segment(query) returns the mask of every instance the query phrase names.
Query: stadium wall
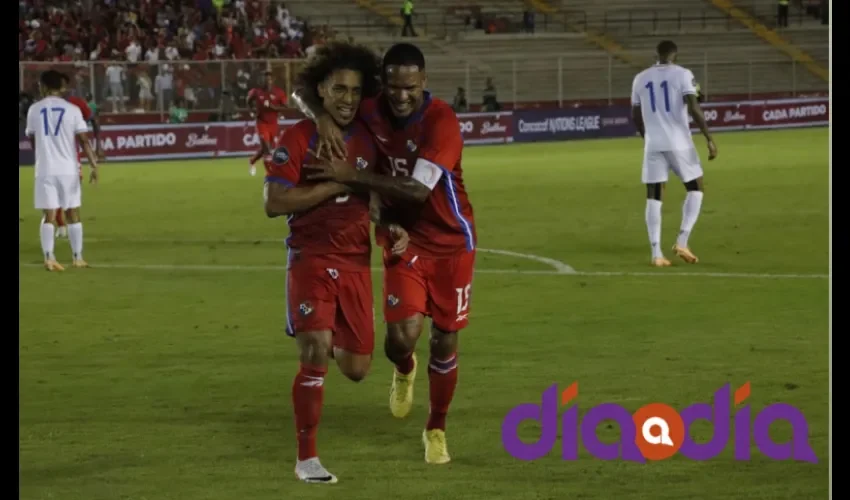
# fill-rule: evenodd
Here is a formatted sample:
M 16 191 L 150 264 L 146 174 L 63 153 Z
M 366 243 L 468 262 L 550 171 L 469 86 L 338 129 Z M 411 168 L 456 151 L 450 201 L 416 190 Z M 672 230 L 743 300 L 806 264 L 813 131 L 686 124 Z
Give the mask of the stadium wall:
M 501 113 L 465 113 L 458 116 L 465 144 L 470 145 L 575 140 L 579 139 L 627 137 L 636 135 L 628 105 L 602 108 L 588 108 L 509 111 Z M 101 128 L 101 145 L 109 161 L 126 161 L 247 156 L 256 151 L 259 145 L 253 122 L 222 122 L 172 125 L 153 124 L 147 125 L 108 125 Z M 710 103 L 702 105 L 706 120 L 712 130 L 723 131 L 829 126 L 829 98 L 796 99 Z M 34 162 L 32 145 L 24 133 L 24 126 L 19 126 L 19 166 L 31 166 Z M 282 129 L 292 125 L 298 120 L 281 120 Z

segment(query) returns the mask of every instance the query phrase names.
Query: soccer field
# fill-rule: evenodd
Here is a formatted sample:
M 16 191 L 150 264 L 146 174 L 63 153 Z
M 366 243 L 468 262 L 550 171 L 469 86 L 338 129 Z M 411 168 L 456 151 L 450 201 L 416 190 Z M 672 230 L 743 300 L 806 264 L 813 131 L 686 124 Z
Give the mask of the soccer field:
M 828 488 L 829 232 L 828 129 L 718 134 L 719 159 L 704 163 L 706 196 L 690 245 L 702 262 L 687 266 L 669 252 L 679 227 L 684 190 L 678 182 L 669 184 L 663 209 L 663 244 L 673 268 L 652 269 L 644 219 L 645 194 L 640 182 L 642 143 L 635 139 L 466 148 L 465 179 L 475 211 L 480 246 L 469 327 L 460 334 L 460 382 L 448 420 L 448 443 L 453 462 L 443 467 L 425 465 L 420 435 L 428 412 L 427 375 L 420 365 L 415 407 L 406 421 L 391 418 L 387 405 L 391 366 L 384 358 L 379 269 L 375 273 L 378 348 L 370 376 L 356 385 L 330 367 L 318 443 L 323 464 L 341 479 L 337 485 L 304 485 L 294 478 L 295 443 L 289 390 L 297 367 L 295 343 L 285 335 L 284 271 L 286 223 L 263 214 L 261 177 L 249 177 L 245 158 L 104 165 L 99 187 L 84 187 L 85 256 L 93 269 L 48 273 L 42 270 L 31 168 L 20 168 L 20 478 L 22 499 L 374 500 L 561 499 L 826 499 Z M 516 404 L 540 401 L 540 393 L 554 382 L 562 388 L 578 380 L 580 409 L 611 401 L 632 410 L 659 401 L 678 408 L 710 400 L 721 385 L 751 383 L 753 415 L 773 402 L 787 402 L 805 412 L 818 464 L 772 461 L 753 449 L 751 462 L 734 461 L 732 443 L 713 461 L 695 462 L 681 456 L 645 464 L 597 460 L 581 448 L 579 461 L 561 461 L 559 443 L 548 457 L 532 462 L 516 461 L 503 450 L 500 438 L 502 417 Z M 791 427 L 779 422 L 771 429 L 777 443 L 789 440 Z M 56 241 L 59 263 L 71 263 L 67 240 Z M 616 426 L 602 425 L 597 432 L 606 443 L 616 440 Z M 710 423 L 691 429 L 701 443 L 712 436 Z M 419 359 L 427 359 L 427 340 L 419 341 Z M 696 140 L 705 161 L 704 140 Z M 535 436 L 530 423 L 523 434 Z

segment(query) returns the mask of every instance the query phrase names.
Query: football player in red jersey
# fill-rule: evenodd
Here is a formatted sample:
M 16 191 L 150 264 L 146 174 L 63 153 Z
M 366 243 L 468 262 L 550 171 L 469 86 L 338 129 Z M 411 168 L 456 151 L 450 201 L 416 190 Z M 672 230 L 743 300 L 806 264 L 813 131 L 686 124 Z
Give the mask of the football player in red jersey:
M 71 95 L 65 98 L 67 101 L 77 106 L 81 110 L 84 120 L 91 125 L 96 144 L 95 150 L 99 160 L 104 160 L 104 155 L 99 138 L 100 127 L 96 117 L 86 101 L 79 97 Z M 60 208 L 56 213 L 56 238 L 68 238 L 67 227 L 63 212 Z M 82 181 L 83 177 L 81 162 L 84 154 L 81 150 L 78 154 L 80 180 Z M 70 82 L 70 78 L 63 74 L 64 84 L 67 86 Z
M 278 114 L 284 110 L 287 100 L 286 92 L 275 86 L 272 71 L 265 71 L 265 86 L 261 88 L 255 88 L 248 92 L 247 102 L 249 106 L 255 106 L 256 114 L 256 129 L 261 147 L 250 159 L 250 172 L 252 176 L 256 173 L 255 163 L 264 156 L 269 154 L 276 145 L 278 134 Z
M 312 483 L 335 483 L 338 479 L 323 467 L 318 458 L 316 437 L 323 401 L 323 384 L 331 356 L 344 375 L 354 381 L 363 380 L 370 368 L 374 344 L 373 300 L 370 262 L 371 246 L 372 196 L 368 190 L 359 191 L 337 182 L 314 182 L 306 178 L 304 168 L 317 160 L 312 154 L 317 136 L 315 123 L 303 120 L 284 132 L 278 146 L 266 160 L 265 209 L 269 217 L 288 215 L 290 234 L 286 241 L 288 249 L 287 292 L 287 333 L 296 338 L 300 356 L 300 366 L 292 387 L 298 454 L 295 472 L 300 480 Z M 378 162 L 379 153 L 365 124 L 354 120 L 362 96 L 374 96 L 379 88 L 380 62 L 369 49 L 347 44 L 329 44 L 319 50 L 298 78 L 298 84 L 317 93 L 325 111 L 344 132 L 347 159 L 341 167 L 355 171 L 370 171 Z M 393 241 L 389 254 L 401 255 L 407 248 L 407 233 L 397 225 L 386 227 Z
M 426 463 L 443 464 L 450 461 L 445 437 L 446 417 L 457 383 L 457 360 L 458 332 L 468 324 L 476 241 L 473 213 L 462 178 L 461 160 L 463 144 L 458 120 L 450 105 L 424 91 L 427 83 L 424 56 L 415 45 L 403 43 L 391 47 L 384 56 L 382 66 L 383 91 L 374 99 L 366 99 L 361 104 L 358 117 L 374 136 L 376 143 L 388 159 L 382 174 L 347 169 L 342 159 L 327 159 L 312 169 L 308 178 L 342 183 L 355 189 L 367 189 L 380 194 L 390 206 L 394 219 L 409 232 L 410 240 L 408 251 L 400 257 L 384 252 L 384 313 L 388 328 L 385 346 L 386 356 L 396 365 L 390 396 L 390 410 L 395 417 L 403 418 L 411 411 L 417 364 L 415 346 L 422 332 L 425 316 L 431 316 L 430 357 L 428 364 L 430 411 L 423 435 Z M 331 143 L 335 158 L 346 155 L 339 147 L 340 130 L 304 89 L 294 95 L 297 105 L 316 120 L 320 138 Z

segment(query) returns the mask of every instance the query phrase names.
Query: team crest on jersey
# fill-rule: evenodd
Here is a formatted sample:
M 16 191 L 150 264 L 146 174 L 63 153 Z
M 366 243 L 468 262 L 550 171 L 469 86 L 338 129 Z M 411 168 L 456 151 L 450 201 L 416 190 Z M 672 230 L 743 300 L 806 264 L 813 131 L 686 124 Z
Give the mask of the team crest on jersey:
M 397 297 L 393 295 L 389 295 L 387 298 L 387 303 L 390 307 L 394 307 L 398 305 L 400 301 Z
M 300 304 L 299 309 L 300 313 L 304 316 L 306 316 L 312 313 L 313 309 L 310 303 L 308 302 L 304 302 Z
M 290 156 L 287 149 L 284 147 L 276 148 L 272 154 L 272 162 L 277 165 L 281 165 L 286 164 L 289 160 Z
M 331 278 L 334 280 L 338 279 L 339 275 L 338 269 L 328 268 L 326 270 Z
M 361 157 L 357 157 L 356 162 L 356 169 L 358 170 L 362 170 L 367 168 L 368 167 L 368 163 L 365 159 Z
M 417 146 L 412 140 L 408 140 L 406 145 L 407 149 L 411 152 L 415 152 L 417 150 Z

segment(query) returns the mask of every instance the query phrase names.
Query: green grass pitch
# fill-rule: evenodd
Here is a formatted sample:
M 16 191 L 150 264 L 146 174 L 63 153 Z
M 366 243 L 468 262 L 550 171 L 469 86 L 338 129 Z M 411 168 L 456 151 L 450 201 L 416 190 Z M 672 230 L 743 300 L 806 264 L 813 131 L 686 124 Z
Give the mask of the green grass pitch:
M 341 479 L 337 486 L 301 485 L 293 476 L 295 450 L 289 388 L 297 366 L 294 341 L 284 336 L 284 219 L 266 219 L 262 207 L 262 179 L 249 177 L 245 158 L 104 165 L 99 187 L 84 186 L 85 256 L 94 268 L 50 275 L 39 266 L 38 213 L 32 209 L 32 169 L 20 169 L 20 479 L 22 499 L 90 500 L 379 499 L 433 500 L 548 499 L 814 499 L 828 496 L 829 218 L 828 130 L 804 129 L 717 135 L 720 158 L 705 163 L 706 198 L 690 244 L 702 262 L 687 266 L 668 253 L 679 227 L 684 189 L 676 182 L 669 184 L 663 211 L 663 244 L 675 267 L 650 269 L 640 171 L 642 145 L 638 139 L 467 148 L 464 177 L 474 206 L 481 248 L 555 259 L 579 274 L 556 273 L 551 262 L 482 251 L 478 258 L 470 327 L 461 333 L 460 383 L 449 417 L 449 466 L 426 466 L 419 436 L 427 415 L 427 375 L 420 369 L 414 410 L 407 420 L 393 420 L 386 405 L 391 368 L 378 347 L 371 375 L 359 384 L 350 383 L 331 367 L 318 443 L 323 463 Z M 596 460 L 584 452 L 577 462 L 562 462 L 557 444 L 548 458 L 528 463 L 511 459 L 500 446 L 500 422 L 511 406 L 539 400 L 541 391 L 556 381 L 563 387 L 578 380 L 580 408 L 613 401 L 633 410 L 656 400 L 679 408 L 709 399 L 722 384 L 751 382 L 753 412 L 775 401 L 791 403 L 806 413 L 818 464 L 770 461 L 754 450 L 751 462 L 734 462 L 731 443 L 722 455 L 705 463 L 680 458 L 644 464 Z M 57 241 L 59 262 L 71 263 L 67 241 Z M 789 438 L 789 429 L 778 423 L 772 430 L 777 441 Z M 711 436 L 710 424 L 692 429 L 701 441 Z M 600 426 L 600 439 L 614 441 L 617 430 Z M 385 334 L 379 313 L 376 334 L 379 347 Z M 375 272 L 375 292 L 380 293 L 380 271 Z M 427 357 L 427 342 L 421 341 L 419 355 Z

